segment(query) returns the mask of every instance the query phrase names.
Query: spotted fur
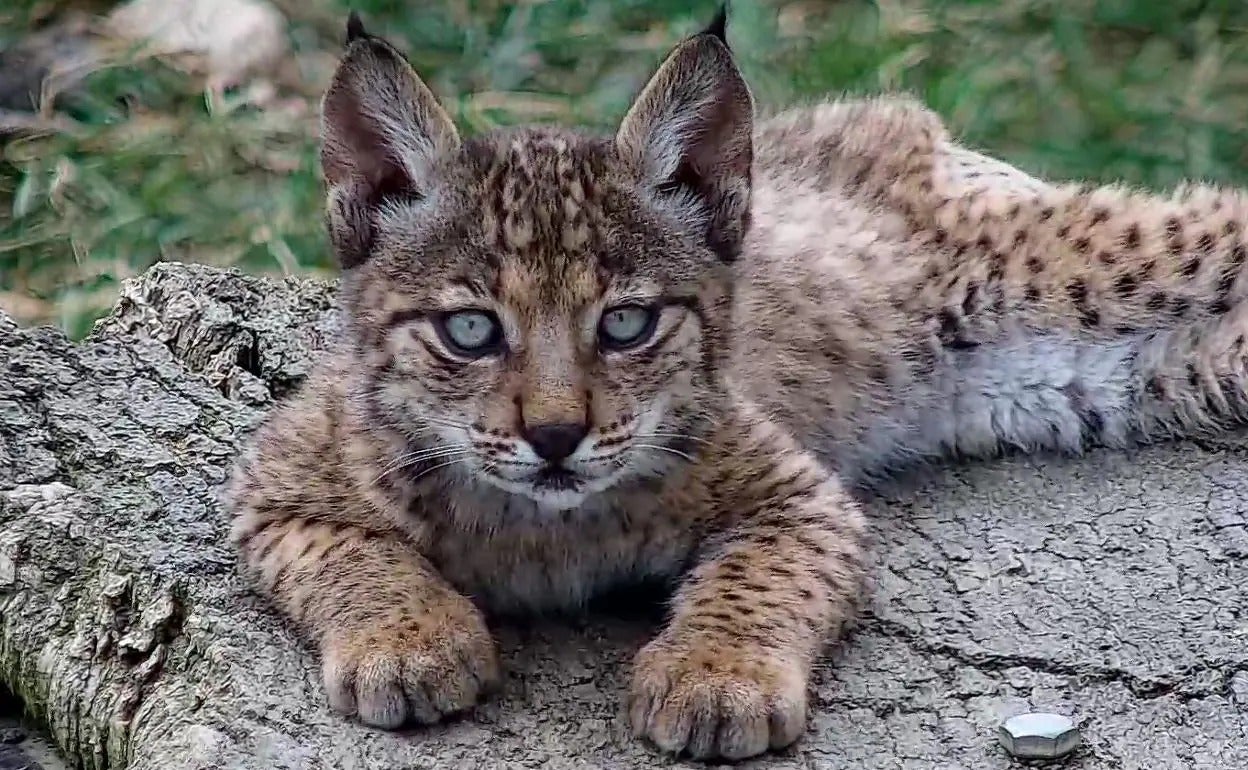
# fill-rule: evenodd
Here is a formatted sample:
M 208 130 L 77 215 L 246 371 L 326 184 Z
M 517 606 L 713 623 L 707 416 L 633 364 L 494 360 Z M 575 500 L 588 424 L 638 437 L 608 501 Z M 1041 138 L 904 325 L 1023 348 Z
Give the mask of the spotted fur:
M 229 485 L 235 540 L 246 575 L 319 647 L 332 705 L 371 724 L 430 723 L 471 707 L 499 681 L 499 662 L 483 615 L 577 608 L 601 590 L 652 578 L 672 582 L 669 622 L 637 657 L 626 708 L 634 729 L 666 751 L 739 759 L 793 743 L 803 731 L 811 663 L 854 611 L 862 576 L 863 520 L 844 488 L 928 458 L 1133 442 L 1219 429 L 1245 420 L 1247 202 L 1241 193 L 1193 186 L 1167 198 L 1121 189 L 1053 186 L 957 146 L 931 112 L 901 98 L 839 102 L 783 113 L 754 126 L 752 102 L 717 24 L 673 50 L 610 139 L 547 126 L 463 138 L 396 49 L 351 20 L 347 52 L 324 99 L 324 153 L 328 231 L 344 270 L 345 335 L 297 395 L 271 413 Z M 470 307 L 496 314 L 502 333 L 489 355 L 465 355 L 446 340 L 444 314 Z M 657 307 L 649 341 L 624 351 L 603 347 L 598 319 L 623 302 Z M 531 438 L 534 426 L 583 426 L 560 483 L 552 482 Z

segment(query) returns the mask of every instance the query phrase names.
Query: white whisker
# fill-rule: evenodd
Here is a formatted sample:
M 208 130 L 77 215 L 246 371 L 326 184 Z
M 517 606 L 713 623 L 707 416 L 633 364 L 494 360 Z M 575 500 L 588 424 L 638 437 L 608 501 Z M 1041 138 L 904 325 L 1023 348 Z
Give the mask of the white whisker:
M 463 443 L 455 443 L 453 444 L 443 444 L 425 448 L 401 454 L 392 461 L 392 464 L 400 464 L 424 457 L 425 455 L 437 454 L 447 450 L 460 449 L 469 449 L 470 445 Z
M 688 454 L 679 450 L 673 448 L 660 445 L 641 443 L 634 442 L 631 446 L 635 448 L 656 450 L 669 453 L 680 457 L 691 463 L 695 462 L 694 458 Z
M 470 447 L 461 444 L 457 445 L 442 446 L 405 454 L 389 463 L 373 481 L 375 483 L 391 473 L 404 469 L 425 461 L 463 454 L 465 457 L 472 454 Z
M 423 422 L 429 423 L 431 425 L 437 425 L 462 429 L 467 429 L 470 425 L 466 422 L 458 421 L 435 417 L 425 416 L 420 418 Z
M 439 469 L 464 462 L 469 458 L 465 457 L 461 457 L 429 468 L 416 475 L 412 480 L 413 483 L 428 474 Z
M 709 446 L 713 446 L 712 442 L 706 439 L 699 437 L 680 433 L 658 432 L 650 432 L 642 434 L 635 434 L 633 438 L 642 439 L 657 439 L 664 438 L 685 440 L 697 442 Z

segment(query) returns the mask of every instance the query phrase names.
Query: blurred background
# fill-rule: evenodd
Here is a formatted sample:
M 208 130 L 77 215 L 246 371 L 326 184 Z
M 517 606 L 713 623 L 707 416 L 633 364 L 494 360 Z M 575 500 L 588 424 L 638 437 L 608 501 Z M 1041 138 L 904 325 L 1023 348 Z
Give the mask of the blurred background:
M 340 50 L 348 7 L 360 10 L 370 31 L 385 35 L 403 48 L 467 133 L 516 122 L 557 121 L 609 129 L 669 47 L 713 17 L 718 0 L 429 0 L 0 0 L 0 308 L 27 324 L 54 323 L 79 338 L 112 303 L 119 282 L 159 260 L 197 261 L 271 274 L 333 271 L 321 226 L 321 191 L 316 159 L 318 100 Z M 1049 178 L 1117 181 L 1163 189 L 1187 178 L 1242 185 L 1248 180 L 1248 4 L 1241 0 L 734 0 L 728 33 L 763 111 L 838 94 L 903 89 L 919 95 L 967 143 Z

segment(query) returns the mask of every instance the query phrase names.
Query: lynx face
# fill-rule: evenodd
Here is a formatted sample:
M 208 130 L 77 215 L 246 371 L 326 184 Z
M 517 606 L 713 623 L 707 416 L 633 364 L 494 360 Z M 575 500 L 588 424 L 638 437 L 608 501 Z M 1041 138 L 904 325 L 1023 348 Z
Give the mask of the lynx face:
M 552 132 L 530 131 L 466 143 L 445 174 L 446 190 L 427 199 L 388 203 L 378 218 L 372 256 L 352 278 L 351 311 L 387 356 L 375 375 L 376 400 L 430 457 L 425 464 L 454 463 L 458 470 L 553 508 L 574 507 L 585 495 L 603 491 L 628 474 L 653 472 L 693 451 L 707 418 L 698 405 L 711 400 L 727 311 L 728 267 L 656 201 L 650 201 L 619 169 L 610 144 Z
M 684 59 L 674 56 L 641 96 L 614 141 L 543 128 L 505 131 L 461 142 L 447 116 L 393 48 L 374 37 L 354 43 L 326 98 L 324 165 L 330 188 L 328 224 L 344 268 L 343 295 L 368 381 L 364 393 L 376 418 L 408 435 L 411 452 L 394 460 L 396 471 L 490 484 L 551 509 L 568 509 L 630 477 L 656 473 L 692 457 L 721 400 L 720 365 L 727 350 L 732 260 L 739 249 L 748 209 L 750 98 L 721 42 L 694 38 Z M 691 92 L 681 87 L 688 77 L 698 81 Z

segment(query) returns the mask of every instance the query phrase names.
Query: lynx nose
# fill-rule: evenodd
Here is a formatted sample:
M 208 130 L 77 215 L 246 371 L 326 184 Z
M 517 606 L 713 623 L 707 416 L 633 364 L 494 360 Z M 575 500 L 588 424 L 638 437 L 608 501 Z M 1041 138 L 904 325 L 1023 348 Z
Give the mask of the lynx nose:
M 588 433 L 588 426 L 577 423 L 555 423 L 530 426 L 526 426 L 523 433 L 524 437 L 540 457 L 553 464 L 561 462 L 573 453 Z

